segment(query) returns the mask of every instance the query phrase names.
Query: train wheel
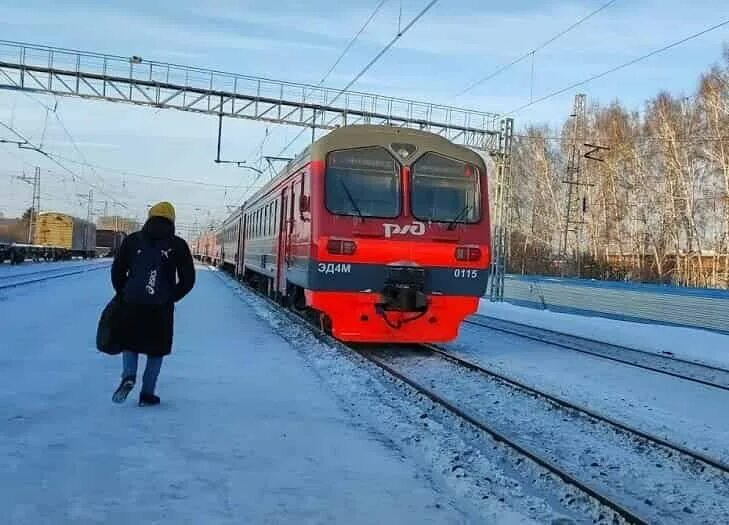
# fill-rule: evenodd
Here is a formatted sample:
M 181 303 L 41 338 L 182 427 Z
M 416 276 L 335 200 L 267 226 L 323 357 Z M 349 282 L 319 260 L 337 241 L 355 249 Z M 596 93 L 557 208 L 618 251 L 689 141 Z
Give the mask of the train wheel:
M 323 332 L 328 335 L 332 335 L 332 324 L 331 319 L 328 315 L 323 313 L 319 313 L 319 321 L 320 327 Z

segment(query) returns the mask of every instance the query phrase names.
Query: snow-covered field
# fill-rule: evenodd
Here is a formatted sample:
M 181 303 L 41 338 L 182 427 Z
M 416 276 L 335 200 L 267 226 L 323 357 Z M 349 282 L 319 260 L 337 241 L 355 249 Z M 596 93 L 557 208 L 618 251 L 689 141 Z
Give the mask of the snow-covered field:
M 610 343 L 656 353 L 670 352 L 677 357 L 724 368 L 729 368 L 729 336 L 705 330 L 613 320 L 604 318 L 567 314 L 516 306 L 506 303 L 494 303 L 482 298 L 479 308 L 479 313 L 498 318 L 522 323 Z M 729 318 L 726 325 L 729 329 Z

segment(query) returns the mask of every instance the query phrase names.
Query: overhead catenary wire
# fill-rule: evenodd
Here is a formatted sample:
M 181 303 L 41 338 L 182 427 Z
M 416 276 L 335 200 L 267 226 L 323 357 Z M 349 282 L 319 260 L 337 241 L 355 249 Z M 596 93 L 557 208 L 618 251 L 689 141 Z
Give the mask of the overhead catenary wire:
M 401 29 L 375 57 L 343 88 L 339 90 L 337 94 L 329 103 L 332 104 L 338 100 L 341 95 L 348 91 L 350 87 L 356 83 L 363 75 L 367 73 L 372 66 L 393 47 L 395 43 L 411 29 L 439 0 L 431 0 L 405 27 Z M 301 136 L 306 131 L 305 127 L 301 132 L 280 151 L 279 156 L 283 155 Z
M 386 2 L 388 0 L 380 0 L 364 23 L 352 38 L 326 73 L 319 82 L 317 86 L 321 86 L 328 78 L 370 24 Z M 279 152 L 278 156 L 281 156 L 286 153 L 291 146 L 308 130 L 304 128 L 297 133 L 297 135 Z M 399 25 L 398 27 L 398 33 L 402 32 Z
M 508 63 L 498 68 L 488 75 L 470 84 L 455 96 L 460 97 L 512 67 L 531 57 L 533 61 L 535 54 L 548 46 L 580 25 L 617 2 L 617 0 L 611 0 L 596 9 L 581 18 L 572 24 L 533 49 L 525 53 Z M 532 64 L 532 72 L 533 70 L 533 62 Z
M 622 137 L 624 140 L 642 142 L 668 142 L 687 143 L 716 142 L 729 141 L 729 135 L 723 136 L 695 136 L 682 138 L 680 137 L 665 137 L 649 135 L 647 136 L 630 136 Z M 538 141 L 561 142 L 569 142 L 573 139 L 569 137 L 532 135 L 522 134 L 514 134 L 513 137 L 518 139 Z M 594 138 L 577 138 L 579 142 L 594 140 Z
M 702 30 L 643 55 L 620 64 L 600 73 L 594 75 L 547 94 L 506 113 L 505 115 L 512 115 L 530 107 L 587 84 L 642 61 L 676 47 L 682 44 L 723 27 L 729 25 L 729 18 Z
M 84 176 L 80 175 L 68 167 L 60 161 L 52 154 L 35 145 L 22 134 L 15 129 L 4 122 L 0 120 L 0 126 L 6 129 L 20 139 L 23 143 L 23 145 L 18 145 L 23 149 L 27 149 L 35 151 L 47 158 L 52 162 L 69 174 L 75 179 L 79 179 L 85 182 L 90 187 L 96 190 L 102 195 L 107 197 L 112 200 L 112 202 L 126 209 L 129 209 L 125 203 L 120 202 L 114 197 L 109 194 L 102 188 L 101 188 L 87 180 Z
M 235 189 L 241 187 L 240 185 L 230 184 L 221 184 L 191 179 L 181 179 L 163 176 L 143 174 L 121 169 L 102 166 L 98 164 L 80 161 L 57 154 L 50 154 L 56 158 L 67 162 L 104 171 L 113 172 L 132 177 L 164 182 L 169 182 L 182 185 L 193 185 L 224 190 L 231 189 Z
M 365 74 L 366 74 L 373 65 L 378 62 L 381 57 L 390 50 L 399 39 L 403 36 L 439 1 L 437 0 L 431 0 L 405 27 L 400 30 L 382 50 L 342 89 L 338 93 L 330 103 L 332 104 L 353 85 Z

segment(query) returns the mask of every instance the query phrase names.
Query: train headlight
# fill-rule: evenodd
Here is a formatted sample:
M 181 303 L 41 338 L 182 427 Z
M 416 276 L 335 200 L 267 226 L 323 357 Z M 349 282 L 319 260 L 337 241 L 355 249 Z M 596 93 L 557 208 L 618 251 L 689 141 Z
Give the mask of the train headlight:
M 455 256 L 456 260 L 463 261 L 476 261 L 480 260 L 481 256 L 481 252 L 480 248 L 476 247 L 462 246 L 458 246 L 455 251 Z
M 343 255 L 353 255 L 356 251 L 356 243 L 350 240 L 334 239 L 329 239 L 327 243 L 327 250 L 330 254 Z

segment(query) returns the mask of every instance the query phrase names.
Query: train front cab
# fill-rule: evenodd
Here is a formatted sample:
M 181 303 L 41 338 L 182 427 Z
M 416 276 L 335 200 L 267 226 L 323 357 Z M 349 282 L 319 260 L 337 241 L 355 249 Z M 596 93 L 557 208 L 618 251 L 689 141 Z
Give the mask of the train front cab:
M 312 257 L 306 271 L 304 293 L 307 306 L 322 313 L 323 322 L 339 340 L 358 342 L 444 342 L 454 339 L 464 318 L 475 312 L 486 287 L 490 253 L 486 166 L 477 154 L 434 135 L 404 130 L 394 130 L 377 145 L 359 148 L 334 149 L 325 152 L 323 161 L 311 161 L 312 202 L 321 204 L 312 225 Z

